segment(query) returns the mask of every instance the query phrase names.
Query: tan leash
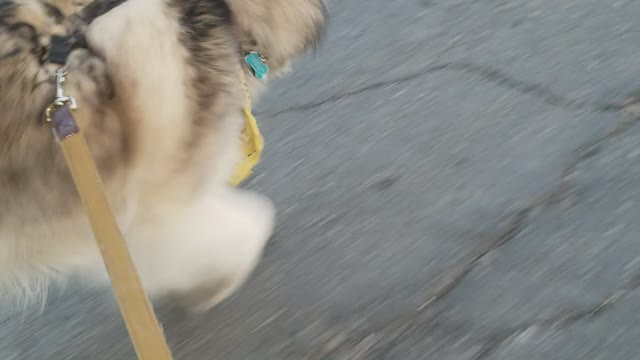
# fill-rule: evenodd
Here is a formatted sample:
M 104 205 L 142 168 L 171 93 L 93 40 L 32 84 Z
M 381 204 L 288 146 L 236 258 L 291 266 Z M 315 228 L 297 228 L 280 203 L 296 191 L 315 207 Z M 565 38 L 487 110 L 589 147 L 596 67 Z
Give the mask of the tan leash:
M 46 119 L 52 126 L 55 135 L 60 144 L 78 192 L 88 216 L 94 235 L 102 256 L 117 301 L 130 337 L 139 360 L 172 360 L 172 356 L 151 304 L 143 288 L 122 234 L 118 226 L 84 136 L 78 127 L 72 114 L 77 104 L 73 98 L 64 95 L 62 86 L 65 74 L 61 69 L 56 72 L 56 99 L 46 110 Z

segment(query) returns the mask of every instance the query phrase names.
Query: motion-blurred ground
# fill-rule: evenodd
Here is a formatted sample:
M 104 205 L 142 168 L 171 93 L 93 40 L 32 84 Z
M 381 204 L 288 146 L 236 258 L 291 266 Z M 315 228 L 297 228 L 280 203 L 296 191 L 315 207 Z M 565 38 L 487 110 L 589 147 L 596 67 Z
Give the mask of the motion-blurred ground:
M 271 195 L 280 209 L 279 228 L 258 271 L 245 289 L 211 312 L 194 320 L 162 305 L 159 311 L 177 359 L 266 360 L 297 359 L 487 360 L 627 360 L 640 359 L 639 277 L 640 271 L 640 130 L 632 106 L 621 106 L 640 86 L 640 0 L 342 0 L 330 2 L 332 18 L 327 42 L 315 57 L 307 58 L 291 78 L 277 82 L 256 110 L 267 140 L 265 158 L 250 186 Z M 0 319 L 0 360 L 134 359 L 117 309 L 107 291 L 71 289 L 62 296 L 52 297 L 43 315 L 29 314 Z

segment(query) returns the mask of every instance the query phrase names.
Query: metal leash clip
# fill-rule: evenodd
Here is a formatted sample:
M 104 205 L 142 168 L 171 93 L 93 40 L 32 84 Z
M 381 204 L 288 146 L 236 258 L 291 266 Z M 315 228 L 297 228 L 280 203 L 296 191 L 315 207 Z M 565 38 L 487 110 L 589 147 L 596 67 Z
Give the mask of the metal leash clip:
M 64 95 L 63 83 L 65 82 L 67 73 L 61 68 L 56 70 L 55 78 L 56 82 L 56 93 L 54 101 L 47 107 L 45 113 L 47 122 L 51 122 L 54 120 L 52 118 L 53 112 L 66 105 L 72 110 L 77 110 L 77 103 L 74 97 Z

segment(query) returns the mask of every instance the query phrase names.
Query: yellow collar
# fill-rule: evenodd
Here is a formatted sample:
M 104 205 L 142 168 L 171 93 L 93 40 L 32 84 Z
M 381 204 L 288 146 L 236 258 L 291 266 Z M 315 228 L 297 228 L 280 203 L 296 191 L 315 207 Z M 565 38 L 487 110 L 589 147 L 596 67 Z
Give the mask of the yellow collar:
M 252 170 L 259 161 L 264 147 L 264 141 L 259 129 L 255 118 L 252 113 L 251 100 L 246 77 L 244 69 L 241 69 L 241 86 L 244 97 L 243 114 L 245 122 L 245 126 L 241 134 L 241 142 L 242 160 L 236 166 L 232 175 L 231 183 L 234 187 L 238 185 L 252 174 Z

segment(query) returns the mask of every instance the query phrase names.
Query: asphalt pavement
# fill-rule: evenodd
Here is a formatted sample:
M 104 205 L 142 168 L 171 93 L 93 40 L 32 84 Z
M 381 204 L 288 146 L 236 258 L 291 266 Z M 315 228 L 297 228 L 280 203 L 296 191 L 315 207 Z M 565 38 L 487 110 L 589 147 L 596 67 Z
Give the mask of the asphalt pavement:
M 276 237 L 269 244 L 264 259 L 246 287 L 211 312 L 192 318 L 162 303 L 157 308 L 177 360 L 325 360 L 631 360 L 640 359 L 640 131 L 640 106 L 633 102 L 640 85 L 640 0 L 342 0 L 329 2 L 331 18 L 326 44 L 299 64 L 292 76 L 275 82 L 270 93 L 255 108 L 266 142 L 264 158 L 248 186 L 268 194 L 277 204 L 279 215 Z M 119 314 L 109 290 L 69 285 L 64 292 L 53 291 L 43 312 L 0 315 L 0 360 L 114 360 L 135 359 Z

